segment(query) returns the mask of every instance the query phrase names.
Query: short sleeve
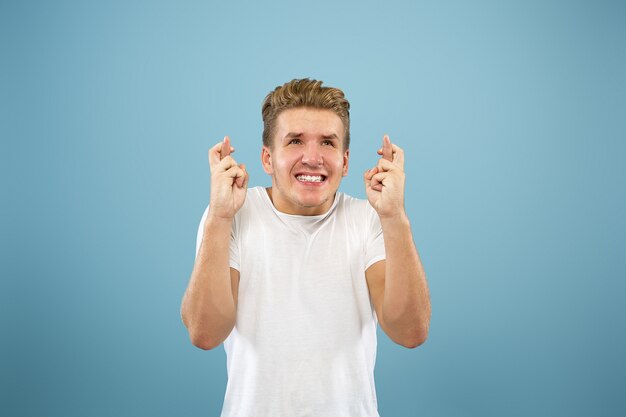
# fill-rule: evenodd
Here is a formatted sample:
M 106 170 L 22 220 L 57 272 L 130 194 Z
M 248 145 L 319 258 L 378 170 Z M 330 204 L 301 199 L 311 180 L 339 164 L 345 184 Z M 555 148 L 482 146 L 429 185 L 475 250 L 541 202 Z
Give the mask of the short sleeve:
M 366 206 L 367 231 L 365 253 L 366 270 L 375 263 L 386 258 L 383 234 L 379 216 L 368 202 Z
M 236 217 L 231 230 L 230 243 L 229 249 L 230 253 L 229 261 L 230 267 L 235 269 L 240 270 L 239 250 L 238 248 L 236 235 L 237 225 L 237 217 Z M 197 231 L 196 250 L 196 258 L 197 258 L 202 241 L 204 233 L 204 225 L 208 215 L 209 207 L 208 205 L 203 214 Z

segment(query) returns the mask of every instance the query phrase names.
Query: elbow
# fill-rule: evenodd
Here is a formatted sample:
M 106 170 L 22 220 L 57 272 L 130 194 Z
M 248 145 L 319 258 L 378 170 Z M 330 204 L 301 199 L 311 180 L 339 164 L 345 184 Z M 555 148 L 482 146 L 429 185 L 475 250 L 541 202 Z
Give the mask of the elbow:
M 402 341 L 400 344 L 405 347 L 411 349 L 417 348 L 425 343 L 428 337 L 429 331 L 430 320 L 428 319 L 423 323 L 414 328 Z
M 191 343 L 196 347 L 203 350 L 211 350 L 221 345 L 227 337 L 232 329 L 232 325 L 227 328 L 231 330 L 222 329 L 222 331 L 210 331 L 206 327 L 192 326 L 187 328 Z
M 182 321 L 188 332 L 190 340 L 193 346 L 203 350 L 209 350 L 213 349 L 221 344 L 223 340 L 217 340 L 213 337 L 212 337 L 205 331 L 198 330 L 198 326 L 193 326 L 189 317 L 185 313 L 184 309 L 181 307 L 181 317 Z
M 415 328 L 411 332 L 409 337 L 405 341 L 405 343 L 401 343 L 401 345 L 409 349 L 413 349 L 422 345 L 425 343 L 428 337 L 430 324 L 431 314 L 430 308 L 428 308 L 427 314 L 425 318 L 419 322 L 420 324 Z
M 194 327 L 190 327 L 188 323 L 183 317 L 183 321 L 188 332 L 190 341 L 191 341 L 192 345 L 203 350 L 209 350 L 213 349 L 221 344 L 223 340 L 217 340 L 205 332 L 196 330 Z
M 388 334 L 394 342 L 406 348 L 413 349 L 418 347 L 424 344 L 428 338 L 430 323 L 430 313 L 426 318 L 422 319 L 416 318 L 411 319 L 410 323 L 406 324 L 402 327 L 396 326 L 390 326 L 388 322 L 387 324 L 390 330 Z
M 191 343 L 196 347 L 203 350 L 211 350 L 219 346 L 223 341 L 218 341 L 210 338 L 203 335 L 192 334 L 190 336 Z
M 401 345 L 409 349 L 414 349 L 422 345 L 426 342 L 428 336 L 428 332 L 426 331 L 422 331 L 424 332 L 419 332 L 415 335 L 410 338 L 409 338 L 401 343 Z
M 190 340 L 193 346 L 203 350 L 211 350 L 221 345 L 233 329 L 233 325 L 228 325 L 224 328 L 216 329 L 210 327 L 197 325 L 187 325 L 187 321 L 185 325 L 187 329 Z

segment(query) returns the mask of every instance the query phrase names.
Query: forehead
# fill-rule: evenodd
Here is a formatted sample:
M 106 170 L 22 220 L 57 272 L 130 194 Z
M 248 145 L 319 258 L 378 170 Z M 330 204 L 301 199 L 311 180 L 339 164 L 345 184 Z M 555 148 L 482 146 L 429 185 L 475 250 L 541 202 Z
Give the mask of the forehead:
M 343 138 L 344 128 L 341 119 L 332 110 L 305 108 L 286 109 L 280 113 L 276 120 L 276 133 L 279 138 L 283 138 L 286 134 L 294 133 L 315 136 L 330 136 L 335 135 L 339 138 Z

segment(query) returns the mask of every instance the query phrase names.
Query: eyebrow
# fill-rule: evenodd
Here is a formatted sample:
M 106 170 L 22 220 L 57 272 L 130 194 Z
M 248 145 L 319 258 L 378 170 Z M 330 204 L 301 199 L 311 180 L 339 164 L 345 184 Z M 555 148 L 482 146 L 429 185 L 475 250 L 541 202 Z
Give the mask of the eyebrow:
M 303 134 L 304 133 L 300 133 L 290 132 L 285 135 L 285 139 L 290 138 L 298 138 L 302 136 Z
M 302 132 L 290 132 L 285 135 L 284 139 L 300 138 L 304 135 L 303 134 Z M 329 140 L 339 140 L 339 137 L 334 133 L 333 133 L 329 135 L 321 135 L 322 139 Z

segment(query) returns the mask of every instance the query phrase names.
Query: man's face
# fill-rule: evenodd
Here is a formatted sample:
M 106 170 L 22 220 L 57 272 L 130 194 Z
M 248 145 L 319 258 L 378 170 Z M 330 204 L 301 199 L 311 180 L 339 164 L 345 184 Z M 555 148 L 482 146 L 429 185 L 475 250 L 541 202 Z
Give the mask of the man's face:
M 275 131 L 271 148 L 263 147 L 261 158 L 265 172 L 272 176 L 272 188 L 271 195 L 274 205 L 279 211 L 290 214 L 309 215 L 324 214 L 331 206 L 336 192 L 343 176 L 347 176 L 348 170 L 349 149 L 344 150 L 344 127 L 340 118 L 330 110 L 325 110 L 306 108 L 295 108 L 282 111 L 276 119 Z

